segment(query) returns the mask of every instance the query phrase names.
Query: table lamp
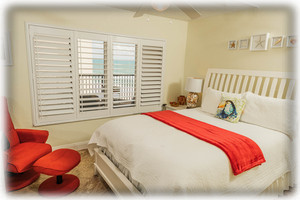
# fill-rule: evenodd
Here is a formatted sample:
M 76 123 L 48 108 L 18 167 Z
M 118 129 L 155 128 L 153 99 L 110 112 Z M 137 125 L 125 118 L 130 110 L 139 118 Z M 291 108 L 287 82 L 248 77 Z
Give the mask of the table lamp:
M 202 87 L 203 79 L 196 78 L 190 77 L 189 76 L 186 80 L 185 90 L 188 91 L 189 91 L 189 93 L 187 97 L 187 108 L 194 108 L 198 105 L 197 104 L 199 97 L 198 92 L 199 94 L 202 90 Z

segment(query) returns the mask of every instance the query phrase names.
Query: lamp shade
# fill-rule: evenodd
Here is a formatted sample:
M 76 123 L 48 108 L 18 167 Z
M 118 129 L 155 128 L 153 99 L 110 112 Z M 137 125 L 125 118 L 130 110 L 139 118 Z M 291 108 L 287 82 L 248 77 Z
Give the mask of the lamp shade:
M 188 77 L 186 80 L 185 90 L 191 92 L 200 93 L 202 91 L 202 87 L 203 79 L 199 79 L 191 77 Z

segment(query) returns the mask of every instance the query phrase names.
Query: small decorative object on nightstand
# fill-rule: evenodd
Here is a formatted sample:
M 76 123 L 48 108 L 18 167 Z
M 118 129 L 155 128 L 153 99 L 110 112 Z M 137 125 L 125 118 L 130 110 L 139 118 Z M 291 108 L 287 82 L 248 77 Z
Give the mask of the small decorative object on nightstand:
M 198 105 L 197 104 L 199 98 L 199 95 L 196 93 L 200 93 L 202 90 L 202 85 L 203 79 L 194 78 L 192 77 L 188 77 L 186 81 L 186 82 L 185 90 L 190 92 L 189 93 L 187 97 L 187 108 L 194 108 Z
M 170 102 L 170 105 L 174 107 L 178 107 L 179 105 L 179 103 L 177 102 Z
M 182 95 L 181 95 L 177 98 L 178 100 L 179 105 L 186 105 L 186 97 Z

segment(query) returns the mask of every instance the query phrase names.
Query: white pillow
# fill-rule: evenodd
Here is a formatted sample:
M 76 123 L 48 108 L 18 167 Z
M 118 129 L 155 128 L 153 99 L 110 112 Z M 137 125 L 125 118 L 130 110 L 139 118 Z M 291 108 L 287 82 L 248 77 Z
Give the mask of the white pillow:
M 294 108 L 295 104 L 293 100 L 282 99 L 278 99 L 274 98 L 261 96 L 254 94 L 250 92 L 246 92 L 245 97 L 247 102 L 243 113 L 239 121 L 241 121 L 261 126 L 267 128 L 279 131 L 291 136 L 295 130 L 295 124 L 293 119 L 294 115 L 292 111 L 297 109 Z
M 201 110 L 205 112 L 207 112 L 214 115 L 216 114 L 218 106 L 221 100 L 222 94 L 222 93 L 227 95 L 225 96 L 229 96 L 237 98 L 242 98 L 242 96 L 241 94 L 237 94 L 231 93 L 223 92 L 213 89 L 209 87 L 209 88 L 206 89 L 203 97 L 202 100 Z

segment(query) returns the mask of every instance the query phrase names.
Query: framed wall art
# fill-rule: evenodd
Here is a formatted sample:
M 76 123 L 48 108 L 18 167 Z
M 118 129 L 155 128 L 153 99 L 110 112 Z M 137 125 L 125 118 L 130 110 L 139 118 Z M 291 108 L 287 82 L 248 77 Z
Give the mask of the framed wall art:
M 267 50 L 268 47 L 269 33 L 264 34 L 256 35 L 251 36 L 250 46 L 250 50 L 253 51 L 263 51 Z
M 296 43 L 297 39 L 296 41 L 296 36 L 288 36 L 287 39 L 287 45 L 286 43 L 287 47 L 296 47 Z
M 277 37 L 272 37 L 271 42 L 271 48 L 279 48 L 283 47 L 283 42 L 284 36 L 275 36 Z
M 228 49 L 236 49 L 237 47 L 237 40 L 230 40 L 228 43 Z
M 248 49 L 249 43 L 249 39 L 241 39 L 243 40 L 239 40 L 239 49 Z

